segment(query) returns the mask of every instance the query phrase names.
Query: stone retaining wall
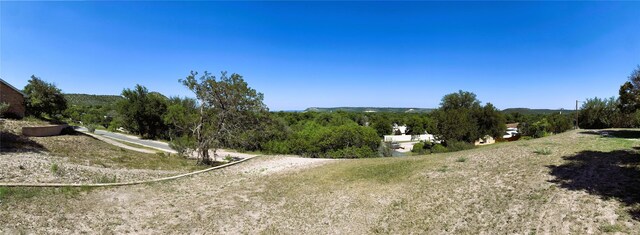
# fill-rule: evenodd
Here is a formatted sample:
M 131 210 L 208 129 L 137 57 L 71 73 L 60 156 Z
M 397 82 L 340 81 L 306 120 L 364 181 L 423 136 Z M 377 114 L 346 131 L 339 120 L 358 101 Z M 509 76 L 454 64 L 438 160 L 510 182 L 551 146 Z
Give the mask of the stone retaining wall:
M 26 136 L 42 137 L 47 136 L 52 136 L 59 135 L 64 128 L 68 127 L 67 123 L 62 125 L 52 125 L 48 126 L 30 127 L 23 127 L 22 130 L 22 134 Z

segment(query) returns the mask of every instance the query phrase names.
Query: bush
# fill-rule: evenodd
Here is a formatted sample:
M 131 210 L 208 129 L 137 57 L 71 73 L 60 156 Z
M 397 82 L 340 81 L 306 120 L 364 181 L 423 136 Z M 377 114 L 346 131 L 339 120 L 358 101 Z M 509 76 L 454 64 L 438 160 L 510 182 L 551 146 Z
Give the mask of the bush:
M 550 148 L 546 147 L 542 148 L 539 148 L 534 151 L 534 153 L 541 155 L 550 155 L 552 152 Z
M 424 150 L 425 144 L 423 142 L 419 142 L 415 144 L 414 144 L 412 149 L 411 151 L 415 153 L 419 153 Z
M 172 139 L 169 143 L 169 147 L 175 150 L 176 150 L 177 154 L 182 157 L 188 157 L 188 155 L 191 151 L 195 149 L 195 141 L 187 136 L 182 136 Z
M 451 152 L 472 149 L 475 147 L 473 144 L 465 142 L 459 141 L 449 141 L 447 142 L 446 143 L 447 151 Z
M 288 154 L 292 152 L 290 145 L 291 144 L 287 141 L 270 141 L 263 145 L 263 150 L 268 153 L 277 154 Z
M 353 147 L 347 147 L 342 149 L 329 151 L 326 155 L 333 158 L 362 158 L 373 157 L 377 155 L 370 148 L 366 147 L 355 147 L 351 146 Z
M 618 101 L 612 97 L 607 99 L 601 99 L 596 97 L 592 99 L 587 99 L 585 103 L 583 104 L 579 113 L 579 123 L 580 128 L 591 129 L 599 129 L 615 127 L 614 126 L 619 112 L 618 107 Z
M 91 124 L 87 126 L 88 131 L 91 133 L 95 133 L 96 127 L 95 125 Z
M 411 151 L 414 153 L 421 154 L 427 154 L 431 153 L 430 149 L 432 148 L 434 144 L 430 142 L 421 141 L 415 144 L 414 145 Z
M 327 156 L 334 157 L 363 157 L 362 154 L 371 154 L 367 157 L 377 156 L 376 152 L 379 148 L 380 140 L 374 129 L 368 127 L 360 126 L 353 122 L 344 125 L 334 126 L 324 126 L 320 125 L 314 121 L 308 121 L 295 128 L 300 129 L 293 133 L 284 146 L 282 143 L 273 142 L 269 143 L 267 148 L 271 151 L 277 151 L 283 153 L 287 150 L 289 151 L 285 153 L 291 153 L 311 157 L 323 157 Z M 368 148 L 370 151 L 358 150 L 356 154 L 353 152 L 360 148 Z
M 9 110 L 10 106 L 8 103 L 6 103 L 2 102 L 1 104 L 0 102 L 0 117 L 5 117 L 5 113 Z
M 441 144 L 436 144 L 431 148 L 431 152 L 434 153 L 443 153 L 448 151 L 446 147 Z
M 390 143 L 385 142 L 381 141 L 379 146 L 378 149 L 378 156 L 381 157 L 391 157 L 392 155 L 392 149 Z

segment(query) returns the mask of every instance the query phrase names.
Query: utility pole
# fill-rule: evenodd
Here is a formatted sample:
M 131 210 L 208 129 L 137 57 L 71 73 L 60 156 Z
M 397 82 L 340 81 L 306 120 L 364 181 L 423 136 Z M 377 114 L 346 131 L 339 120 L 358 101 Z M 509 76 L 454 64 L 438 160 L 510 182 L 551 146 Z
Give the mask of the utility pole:
M 579 129 L 578 120 L 578 102 L 580 101 L 576 100 L 575 113 L 575 129 Z

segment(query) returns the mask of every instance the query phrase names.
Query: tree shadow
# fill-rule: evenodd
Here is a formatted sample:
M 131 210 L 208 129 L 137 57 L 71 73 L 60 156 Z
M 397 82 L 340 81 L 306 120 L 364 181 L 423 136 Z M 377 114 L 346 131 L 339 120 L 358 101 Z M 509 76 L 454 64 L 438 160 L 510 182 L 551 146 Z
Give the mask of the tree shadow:
M 27 137 L 8 132 L 2 131 L 4 132 L 0 132 L 0 152 L 37 152 L 46 151 L 46 148 L 42 145 L 32 140 Z
M 584 151 L 572 156 L 562 157 L 569 162 L 559 166 L 548 166 L 551 170 L 551 175 L 555 176 L 555 179 L 549 181 L 557 184 L 561 187 L 571 190 L 582 190 L 594 195 L 597 195 L 604 199 L 615 199 L 621 202 L 627 206 L 629 214 L 636 220 L 640 220 L 640 154 L 633 150 L 620 150 L 610 152 L 588 151 Z

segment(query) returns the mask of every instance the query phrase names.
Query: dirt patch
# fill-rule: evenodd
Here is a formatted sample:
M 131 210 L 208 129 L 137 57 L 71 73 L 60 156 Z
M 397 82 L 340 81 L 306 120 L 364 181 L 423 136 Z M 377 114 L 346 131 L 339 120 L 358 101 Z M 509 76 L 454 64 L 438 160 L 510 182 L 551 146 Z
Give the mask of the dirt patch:
M 323 159 L 305 158 L 294 156 L 265 156 L 253 160 L 248 164 L 241 165 L 237 170 L 245 174 L 255 174 L 266 175 L 282 173 L 286 173 L 294 171 L 298 171 L 318 166 L 325 163 L 339 161 L 334 159 Z
M 270 205 L 256 199 L 256 194 L 266 190 L 263 182 L 268 175 L 293 173 L 332 161 L 324 159 L 311 159 L 283 156 L 259 157 L 241 164 L 215 171 L 164 183 L 95 190 L 72 198 L 64 195 L 53 195 L 28 199 L 31 203 L 0 203 L 0 233 L 30 232 L 37 233 L 68 233 L 72 232 L 105 233 L 165 233 L 171 231 L 182 233 L 230 233 L 246 231 L 245 224 L 258 222 L 263 214 L 271 211 Z M 66 201 L 55 208 L 45 209 L 52 201 Z M 237 221 L 224 226 L 212 225 L 223 220 Z M 47 226 L 34 226 L 45 223 Z
M 182 172 L 176 171 L 151 170 L 141 169 L 109 168 L 104 166 L 94 165 L 85 165 L 75 164 L 63 157 L 53 156 L 47 153 L 25 152 L 0 153 L 0 182 L 29 183 L 93 183 L 124 182 L 151 179 L 179 174 Z
M 605 181 L 616 178 L 599 175 L 596 168 L 611 165 L 629 167 L 637 162 L 620 162 L 602 158 L 570 158 L 588 150 L 606 153 L 621 149 L 632 150 L 638 142 L 572 132 L 540 139 L 503 143 L 460 152 L 411 157 L 346 160 L 333 160 L 298 158 L 286 156 L 260 157 L 227 168 L 168 182 L 127 187 L 99 189 L 75 195 L 55 194 L 25 198 L 7 197 L 0 205 L 0 233 L 188 233 L 237 234 L 241 233 L 294 234 L 304 233 L 315 234 L 338 233 L 356 234 L 375 233 L 405 234 L 414 233 L 441 234 L 489 234 L 498 233 L 521 234 L 598 234 L 608 232 L 633 234 L 640 230 L 640 221 L 633 216 L 633 207 L 624 198 L 638 199 L 633 195 L 637 190 L 617 191 L 612 195 L 602 195 L 612 184 L 593 189 L 588 181 L 594 177 Z M 586 160 L 600 162 L 592 167 L 572 164 Z M 535 153 L 538 148 L 547 148 L 550 152 L 544 155 Z M 636 174 L 631 174 L 624 178 L 628 184 Z

